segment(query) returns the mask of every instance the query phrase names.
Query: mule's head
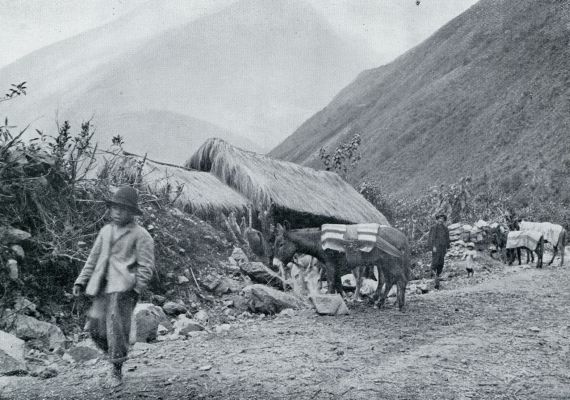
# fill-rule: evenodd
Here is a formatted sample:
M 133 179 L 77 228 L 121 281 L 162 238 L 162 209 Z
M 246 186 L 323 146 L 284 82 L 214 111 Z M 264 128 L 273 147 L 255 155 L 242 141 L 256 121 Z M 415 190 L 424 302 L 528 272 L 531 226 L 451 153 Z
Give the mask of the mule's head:
M 277 224 L 275 231 L 275 237 L 273 249 L 273 265 L 277 267 L 285 265 L 292 261 L 294 256 L 297 251 L 297 245 L 291 240 L 287 236 L 287 229 L 283 226 L 281 224 Z

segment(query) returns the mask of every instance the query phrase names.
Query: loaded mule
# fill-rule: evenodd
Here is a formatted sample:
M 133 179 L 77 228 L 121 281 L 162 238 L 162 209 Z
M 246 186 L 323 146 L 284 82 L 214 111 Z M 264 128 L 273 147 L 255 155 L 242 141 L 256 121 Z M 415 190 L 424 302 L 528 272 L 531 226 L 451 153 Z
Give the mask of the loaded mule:
M 506 249 L 507 241 L 509 230 L 510 229 L 503 225 L 497 225 L 491 232 L 491 238 L 492 244 L 494 244 L 502 262 L 506 264 L 512 265 L 515 257 L 517 257 L 520 265 L 521 255 L 521 248 L 513 249 Z M 526 263 L 534 262 L 534 253 L 530 249 L 524 248 L 527 258 Z M 493 253 L 491 251 L 491 257 L 494 258 Z M 521 229 L 517 229 L 513 231 L 518 231 Z
M 548 265 L 551 265 L 559 251 L 561 257 L 560 266 L 564 265 L 565 248 L 567 232 L 561 225 L 554 224 L 546 222 L 540 223 L 521 221 L 520 224 L 521 230 L 530 230 L 539 232 L 543 235 L 545 243 L 546 241 L 553 245 L 553 255 Z
M 397 297 L 399 309 L 403 310 L 405 303 L 405 292 L 407 283 L 410 278 L 410 252 L 408 240 L 403 233 L 394 228 L 386 226 L 378 226 L 375 245 L 367 252 L 361 251 L 353 252 L 357 257 L 348 257 L 345 252 L 322 247 L 321 239 L 322 233 L 321 228 L 310 228 L 289 230 L 278 223 L 276 230 L 273 255 L 273 264 L 281 268 L 290 262 L 296 253 L 304 253 L 315 257 L 325 265 L 327 275 L 328 293 L 342 292 L 342 286 L 339 273 L 341 267 L 346 266 L 352 269 L 361 266 L 377 266 L 379 270 L 378 286 L 373 300 L 376 306 L 382 307 L 393 284 L 397 284 Z M 382 291 L 382 276 L 385 283 L 385 290 Z M 354 227 L 352 224 L 347 227 Z
M 521 249 L 526 249 L 531 252 L 535 252 L 537 255 L 537 268 L 542 268 L 543 263 L 544 243 L 544 237 L 540 232 L 532 231 L 526 230 L 528 231 L 514 231 L 508 232 L 506 243 L 507 257 L 510 266 L 513 263 L 516 255 L 518 258 L 519 265 L 521 265 Z

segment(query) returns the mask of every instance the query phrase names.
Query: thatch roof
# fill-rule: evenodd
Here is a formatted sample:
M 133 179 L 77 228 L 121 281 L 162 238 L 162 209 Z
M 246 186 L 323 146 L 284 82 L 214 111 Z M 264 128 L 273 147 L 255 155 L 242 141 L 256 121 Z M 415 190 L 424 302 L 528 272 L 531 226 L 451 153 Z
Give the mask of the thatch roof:
M 209 216 L 216 216 L 219 212 L 228 213 L 232 211 L 239 213 L 245 213 L 250 202 L 240 194 L 220 181 L 216 176 L 208 173 L 167 164 L 155 162 L 145 159 L 140 176 L 142 180 L 142 185 L 147 187 L 151 193 L 162 195 L 168 195 L 176 207 L 193 214 L 204 217 Z M 121 173 L 129 175 L 136 174 L 143 160 L 142 158 L 135 156 L 121 157 L 121 161 L 112 167 L 115 174 Z
M 374 222 L 388 225 L 385 217 L 351 186 L 335 173 L 324 171 L 319 171 L 292 163 L 278 160 L 234 147 L 220 139 L 214 138 L 206 141 L 186 163 L 186 167 L 210 172 L 250 200 L 256 208 L 263 210 L 273 206 L 279 216 L 289 220 L 295 226 L 308 226 L 327 222 L 356 223 Z

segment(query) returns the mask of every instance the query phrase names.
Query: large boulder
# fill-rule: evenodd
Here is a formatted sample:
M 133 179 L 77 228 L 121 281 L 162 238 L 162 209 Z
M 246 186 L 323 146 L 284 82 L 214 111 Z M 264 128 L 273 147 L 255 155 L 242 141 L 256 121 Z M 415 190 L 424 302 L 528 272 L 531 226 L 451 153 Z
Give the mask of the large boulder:
M 36 345 L 45 349 L 53 351 L 65 347 L 66 338 L 60 328 L 53 324 L 38 320 L 32 317 L 24 315 L 15 315 L 6 323 L 10 327 L 10 332 L 19 338 L 27 341 L 32 339 Z
M 316 310 L 318 314 L 323 315 L 346 315 L 350 313 L 342 297 L 338 294 L 321 294 L 319 295 L 311 296 L 311 301 Z
M 27 371 L 24 358 L 25 350 L 25 342 L 15 336 L 3 331 L 0 331 L 0 375 L 12 375 L 26 372 Z
M 140 342 L 148 342 L 156 339 L 158 334 L 158 328 L 159 324 L 172 331 L 173 327 L 170 321 L 161 308 L 150 303 L 138 303 L 133 313 L 131 325 L 130 340 L 131 343 Z
M 248 262 L 240 265 L 242 272 L 249 276 L 253 281 L 259 283 L 276 287 L 282 287 L 282 281 L 279 275 L 267 267 L 261 262 Z
M 303 307 L 303 301 L 294 295 L 282 292 L 267 286 L 258 284 L 248 286 L 244 289 L 244 293 L 248 301 L 250 311 L 258 313 L 271 314 L 276 314 L 283 310 L 288 308 L 297 309 Z

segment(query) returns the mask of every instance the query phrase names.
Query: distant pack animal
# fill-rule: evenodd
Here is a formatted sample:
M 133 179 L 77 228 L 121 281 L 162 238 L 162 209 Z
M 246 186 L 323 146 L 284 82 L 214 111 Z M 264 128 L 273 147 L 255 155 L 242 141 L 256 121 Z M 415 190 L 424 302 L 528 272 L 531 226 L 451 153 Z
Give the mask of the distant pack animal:
M 514 261 L 516 255 L 518 257 L 519 265 L 521 265 L 521 256 L 520 249 L 526 249 L 537 254 L 537 268 L 542 268 L 543 263 L 544 243 L 544 238 L 541 232 L 530 231 L 512 231 L 508 233 L 506 244 L 507 256 L 510 266 Z
M 273 261 L 277 266 L 289 263 L 298 252 L 314 256 L 325 265 L 329 293 L 342 292 L 342 286 L 339 273 L 343 266 L 347 266 L 351 269 L 362 266 L 377 266 L 380 274 L 385 282 L 385 290 L 382 291 L 383 284 L 380 278 L 373 300 L 377 306 L 382 306 L 392 286 L 397 284 L 397 296 L 399 309 L 402 310 L 405 304 L 405 292 L 407 283 L 410 278 L 410 253 L 408 240 L 403 233 L 392 227 L 384 226 L 379 228 L 376 240 L 377 244 L 368 252 L 360 252 L 358 259 L 347 259 L 347 255 L 343 252 L 330 249 L 323 249 L 321 242 L 321 228 L 312 228 L 289 230 L 278 223 L 274 244 Z
M 538 223 L 525 221 L 521 221 L 520 226 L 521 230 L 530 230 L 540 232 L 543 236 L 545 241 L 551 243 L 553 246 L 553 255 L 548 265 L 551 265 L 559 251 L 560 251 L 561 260 L 560 265 L 561 267 L 564 263 L 565 250 L 567 231 L 560 225 L 549 223 Z
M 507 239 L 509 231 L 508 227 L 503 225 L 498 225 L 490 231 L 491 241 L 495 246 L 497 253 L 505 264 L 508 263 L 512 264 L 516 256 L 519 260 L 520 265 L 521 253 L 522 248 L 514 249 L 506 249 Z M 532 250 L 525 249 L 527 257 L 526 263 L 534 262 L 534 254 Z M 519 227 L 518 222 L 516 227 Z

